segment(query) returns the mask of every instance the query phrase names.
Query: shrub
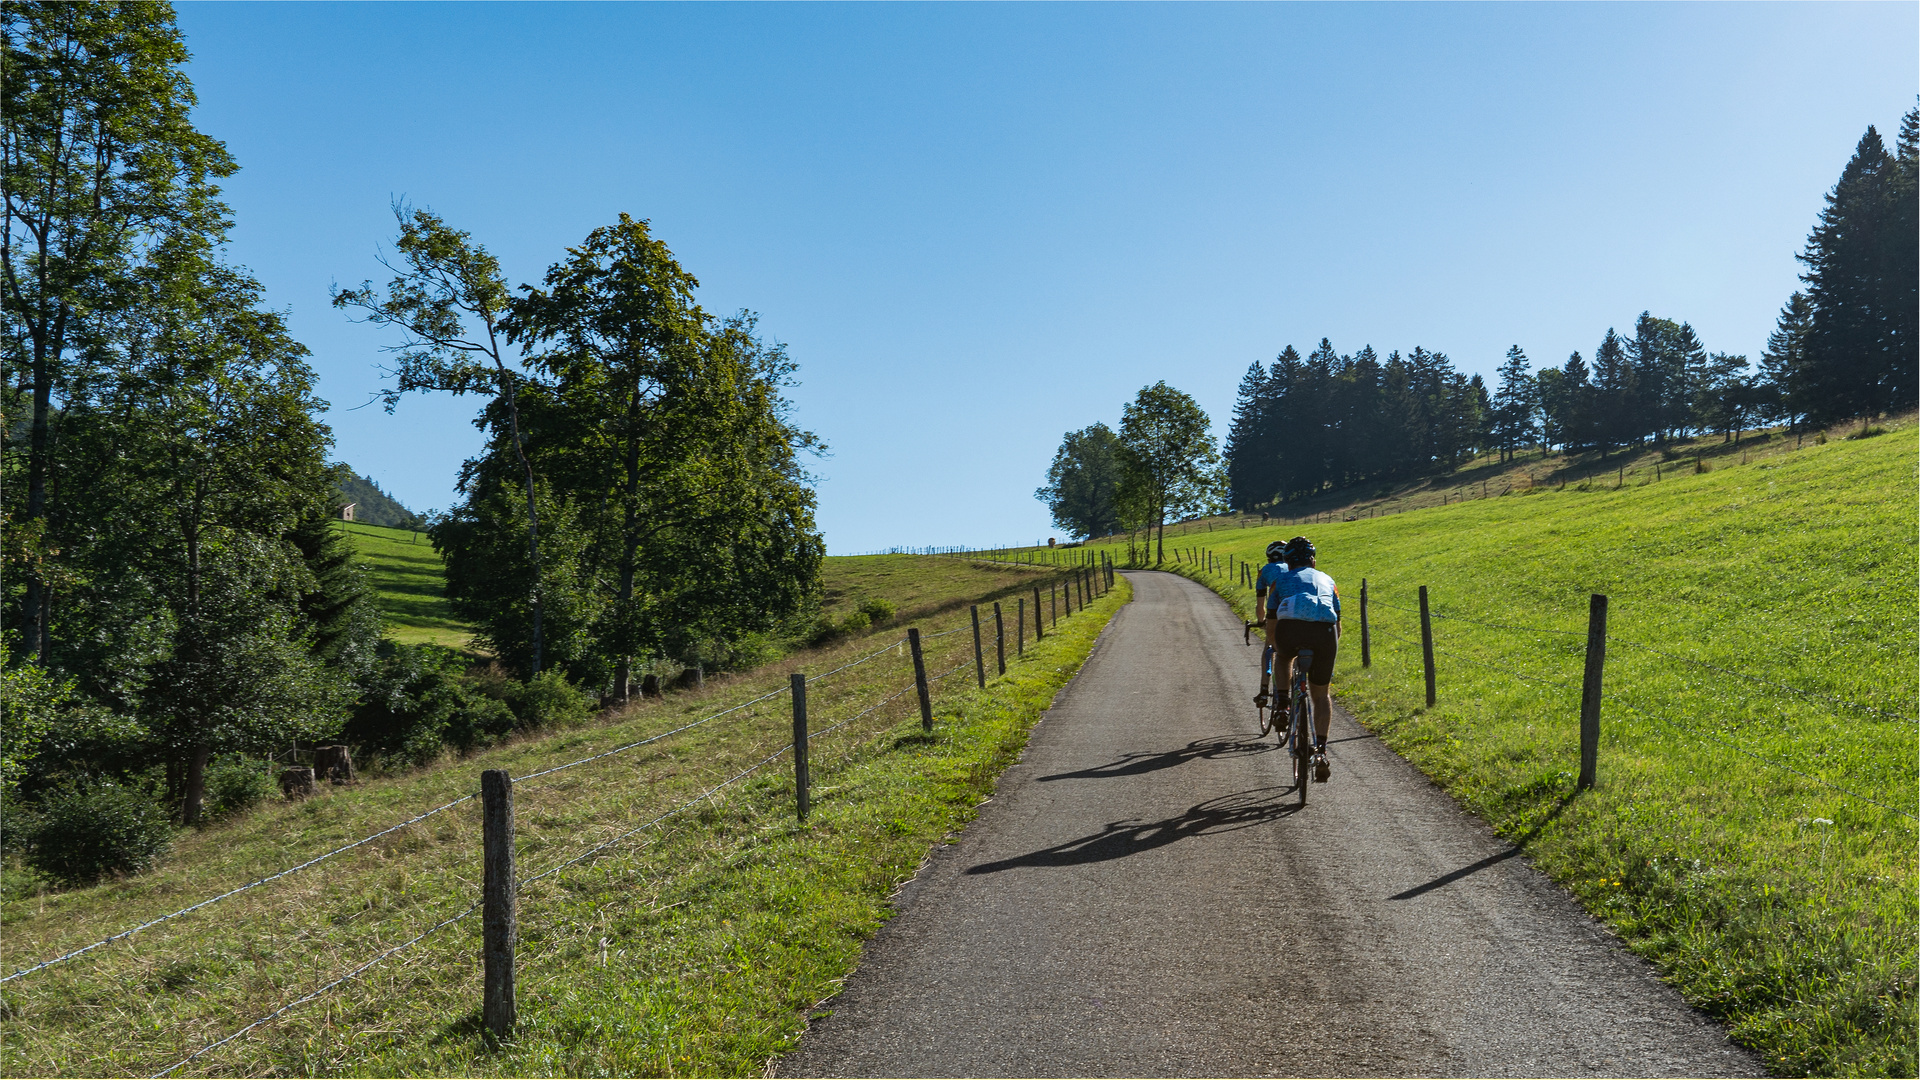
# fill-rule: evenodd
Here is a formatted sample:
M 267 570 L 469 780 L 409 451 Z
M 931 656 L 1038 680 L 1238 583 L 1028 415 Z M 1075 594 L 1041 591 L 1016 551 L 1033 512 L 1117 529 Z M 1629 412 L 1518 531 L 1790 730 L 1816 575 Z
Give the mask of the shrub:
M 857 610 L 848 614 L 840 625 L 841 632 L 847 635 L 855 635 L 863 633 L 869 629 L 872 620 L 864 610 Z
M 29 865 L 51 877 L 69 883 L 88 883 L 113 873 L 135 873 L 148 867 L 169 847 L 173 829 L 166 807 L 145 791 L 98 777 L 71 780 L 50 791 L 24 828 Z
M 277 782 L 266 763 L 231 754 L 215 760 L 208 765 L 205 778 L 205 805 L 207 816 L 215 821 L 249 809 L 277 793 Z
M 895 614 L 895 606 L 888 600 L 876 598 L 870 598 L 863 601 L 859 606 L 859 611 L 867 615 L 872 625 L 880 625 L 892 620 Z
M 486 745 L 515 728 L 515 715 L 506 702 L 487 693 L 496 689 L 503 698 L 514 684 L 502 671 L 493 682 L 466 674 L 467 662 L 456 651 L 433 645 L 401 645 L 382 643 L 375 668 L 364 684 L 362 698 L 344 732 L 346 740 L 365 753 L 417 765 L 433 760 L 447 744 L 465 750 Z
M 508 690 L 507 703 L 522 727 L 537 727 L 567 724 L 584 719 L 594 712 L 596 703 L 592 697 L 576 688 L 557 670 L 550 669 L 523 683 L 516 683 Z

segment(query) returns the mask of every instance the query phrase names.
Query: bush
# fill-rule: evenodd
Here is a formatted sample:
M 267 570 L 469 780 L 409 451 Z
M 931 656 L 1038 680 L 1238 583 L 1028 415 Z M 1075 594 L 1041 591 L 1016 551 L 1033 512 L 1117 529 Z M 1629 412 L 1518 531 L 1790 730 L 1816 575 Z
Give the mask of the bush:
M 134 873 L 147 868 L 169 847 L 173 829 L 166 807 L 145 791 L 98 778 L 71 780 L 49 792 L 24 828 L 28 864 L 49 876 L 68 883 L 88 883 L 113 873 Z
M 859 606 L 858 610 L 867 615 L 871 625 L 880 625 L 892 620 L 895 614 L 895 607 L 891 602 L 884 599 L 870 598 L 863 601 Z
M 872 620 L 864 610 L 857 610 L 847 615 L 840 625 L 841 632 L 849 636 L 864 633 L 869 629 Z
M 249 809 L 277 793 L 277 782 L 269 764 L 235 755 L 218 758 L 207 766 L 205 780 L 205 807 L 207 816 L 214 821 Z
M 515 715 L 506 703 L 489 695 L 490 684 L 466 674 L 467 662 L 456 651 L 433 645 L 399 645 L 383 642 L 375 668 L 363 686 L 363 697 L 343 733 L 346 740 L 363 753 L 417 765 L 434 760 L 448 744 L 465 751 L 489 744 L 515 727 Z M 513 682 L 502 674 L 498 688 L 502 697 L 509 692 Z
M 514 684 L 508 691 L 507 702 L 522 727 L 537 727 L 567 724 L 584 719 L 595 711 L 596 703 L 592 697 L 571 685 L 559 671 L 550 668 L 527 682 Z

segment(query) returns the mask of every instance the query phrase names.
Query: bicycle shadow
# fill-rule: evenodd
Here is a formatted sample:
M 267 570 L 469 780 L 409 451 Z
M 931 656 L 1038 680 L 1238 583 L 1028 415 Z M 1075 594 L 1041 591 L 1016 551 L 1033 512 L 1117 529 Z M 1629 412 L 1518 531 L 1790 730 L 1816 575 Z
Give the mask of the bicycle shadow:
M 1295 790 L 1289 785 L 1251 789 L 1202 802 L 1173 817 L 1150 822 L 1126 821 L 1109 823 L 1101 831 L 1012 858 L 977 864 L 964 871 L 970 875 L 986 874 L 1025 867 L 1068 867 L 1124 858 L 1193 837 L 1230 832 L 1276 821 L 1297 812 L 1301 806 L 1290 797 Z
M 1277 747 L 1272 741 L 1249 741 L 1235 736 L 1221 736 L 1195 741 L 1182 748 L 1164 752 L 1126 754 L 1114 762 L 1079 770 L 1036 777 L 1038 781 L 1117 778 L 1140 775 L 1174 767 L 1198 759 L 1215 759 L 1268 752 Z

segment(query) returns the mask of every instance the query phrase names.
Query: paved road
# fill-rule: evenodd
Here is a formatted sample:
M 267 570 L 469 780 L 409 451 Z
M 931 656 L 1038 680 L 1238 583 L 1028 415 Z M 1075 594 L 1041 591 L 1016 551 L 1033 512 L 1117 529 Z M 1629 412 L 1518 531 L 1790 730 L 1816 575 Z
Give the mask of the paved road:
M 1296 811 L 1286 756 L 1256 736 L 1250 700 L 1256 660 L 1230 610 L 1208 591 L 1172 574 L 1130 573 L 1136 599 L 1114 619 L 1086 666 L 1038 725 L 1026 754 L 957 843 L 941 848 L 901 894 L 901 912 L 867 948 L 860 968 L 777 1072 L 791 1076 L 1433 1076 L 1757 1076 L 1765 1069 L 1681 1001 L 1546 878 L 1342 713 L 1331 731 L 1332 776 Z

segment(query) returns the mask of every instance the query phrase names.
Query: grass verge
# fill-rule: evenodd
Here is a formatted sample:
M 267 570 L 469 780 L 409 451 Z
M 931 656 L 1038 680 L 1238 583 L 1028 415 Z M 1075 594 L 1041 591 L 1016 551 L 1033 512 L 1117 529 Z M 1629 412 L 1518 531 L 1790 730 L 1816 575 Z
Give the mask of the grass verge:
M 603 726 L 521 740 L 450 767 L 338 789 L 185 837 L 167 867 L 131 880 L 5 905 L 4 960 L 10 970 L 198 900 L 472 792 L 479 769 L 504 767 L 519 776 L 670 731 L 729 707 L 739 710 L 665 739 L 516 785 L 522 933 L 518 971 L 522 1024 L 513 1041 L 497 1047 L 479 1032 L 478 915 L 461 913 L 479 896 L 478 802 L 468 801 L 297 874 L 133 936 L 73 962 L 0 986 L 0 1066 L 7 1075 L 152 1074 L 290 1002 L 302 1004 L 195 1061 L 175 1075 L 251 1074 L 464 1075 L 733 1075 L 754 1072 L 797 1041 L 812 1006 L 833 993 L 889 910 L 889 898 L 936 844 L 969 821 L 1050 700 L 1072 677 L 1128 591 L 1124 584 L 1021 649 L 1008 622 L 1008 673 L 974 689 L 971 625 L 965 616 L 926 626 L 928 672 L 937 677 L 935 730 L 922 733 L 906 650 L 886 632 L 632 711 Z M 815 811 L 804 825 L 794 820 L 785 697 L 753 703 L 801 664 L 823 676 L 809 687 Z M 398 946 L 401 950 L 329 991 L 328 984 Z M 989 622 L 986 670 L 995 670 Z
M 1320 566 L 1341 582 L 1347 622 L 1334 693 L 1359 719 L 1528 855 L 1660 970 L 1666 980 L 1784 1075 L 1915 1075 L 1917 890 L 1916 711 L 1916 438 L 1911 426 L 1869 439 L 1842 439 L 1643 483 L 1570 485 L 1374 519 L 1168 537 L 1182 560 L 1169 568 L 1208 583 L 1246 612 L 1252 600 L 1235 573 L 1210 573 L 1196 554 L 1259 565 L 1266 542 L 1304 531 L 1321 549 Z M 1578 714 L 1589 593 L 1611 599 L 1598 786 L 1577 794 Z M 1425 707 L 1417 586 L 1430 586 L 1440 703 Z M 1362 577 L 1370 587 L 1373 665 L 1360 667 L 1357 600 Z

